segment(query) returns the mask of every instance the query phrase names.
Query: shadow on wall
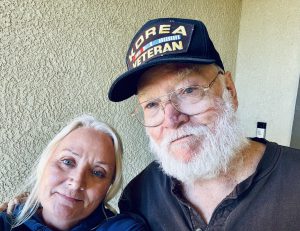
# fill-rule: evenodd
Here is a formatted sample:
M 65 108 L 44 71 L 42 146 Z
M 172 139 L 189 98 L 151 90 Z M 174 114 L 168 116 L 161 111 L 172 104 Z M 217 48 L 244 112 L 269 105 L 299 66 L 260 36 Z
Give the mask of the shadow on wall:
M 290 146 L 294 148 L 300 149 L 300 77 L 299 75 L 298 88 L 297 99 L 296 101 L 295 112 L 293 126 L 291 140 Z

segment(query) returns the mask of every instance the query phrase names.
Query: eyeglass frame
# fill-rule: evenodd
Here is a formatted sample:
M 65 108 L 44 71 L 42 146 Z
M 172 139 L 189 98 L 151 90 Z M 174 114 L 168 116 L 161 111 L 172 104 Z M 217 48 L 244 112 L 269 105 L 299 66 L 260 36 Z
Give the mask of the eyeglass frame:
M 153 126 L 148 126 L 142 123 L 137 117 L 136 109 L 144 103 L 148 101 L 150 101 L 162 98 L 168 96 L 168 100 L 163 101 L 159 102 L 161 109 L 165 116 L 165 105 L 163 105 L 163 103 L 170 102 L 173 107 L 179 112 L 190 116 L 200 114 L 201 112 L 194 114 L 187 114 L 183 112 L 180 111 L 176 106 L 175 102 L 172 101 L 171 98 L 172 95 L 177 92 L 180 92 L 185 89 L 192 87 L 198 87 L 203 89 L 204 93 L 211 89 L 211 88 L 216 81 L 219 75 L 224 75 L 224 71 L 219 70 L 215 77 L 213 79 L 209 84 L 205 86 L 197 85 L 191 85 L 180 88 L 168 93 L 169 94 L 162 95 L 158 97 L 151 99 L 147 100 L 137 104 L 137 105 L 131 113 L 131 116 L 136 118 L 137 121 L 145 127 L 156 127 L 162 124 L 164 120 L 162 120 L 162 122 L 157 125 Z

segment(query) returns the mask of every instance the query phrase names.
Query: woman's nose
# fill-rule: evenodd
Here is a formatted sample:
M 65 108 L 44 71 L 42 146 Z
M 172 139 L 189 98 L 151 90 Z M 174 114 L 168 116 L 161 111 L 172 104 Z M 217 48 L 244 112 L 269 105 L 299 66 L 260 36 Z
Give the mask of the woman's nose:
M 86 180 L 85 173 L 82 171 L 73 171 L 73 172 L 69 174 L 69 178 L 68 183 L 69 187 L 70 187 L 74 190 L 82 190 L 82 188 L 86 188 Z

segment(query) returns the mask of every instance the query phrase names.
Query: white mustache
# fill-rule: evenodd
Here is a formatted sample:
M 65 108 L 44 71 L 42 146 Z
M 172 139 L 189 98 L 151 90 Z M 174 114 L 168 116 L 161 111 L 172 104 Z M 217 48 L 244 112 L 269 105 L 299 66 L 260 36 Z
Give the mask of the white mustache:
M 200 136 L 204 136 L 209 132 L 211 132 L 209 128 L 208 127 L 204 125 L 200 125 L 194 126 L 189 124 L 183 127 L 179 128 L 175 131 L 172 131 L 172 133 L 165 135 L 165 136 L 161 143 L 161 146 L 167 147 L 173 142 L 177 140 L 185 137 L 192 136 L 197 140 Z

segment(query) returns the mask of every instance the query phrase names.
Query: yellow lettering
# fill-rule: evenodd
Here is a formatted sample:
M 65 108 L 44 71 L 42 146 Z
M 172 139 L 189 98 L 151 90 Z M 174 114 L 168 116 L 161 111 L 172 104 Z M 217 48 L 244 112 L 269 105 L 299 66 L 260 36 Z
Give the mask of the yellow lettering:
M 146 40 L 151 36 L 149 35 L 154 35 L 152 36 L 156 35 L 156 28 L 154 27 L 151 28 L 145 31 L 145 36 Z
M 162 46 L 160 45 L 156 46 L 154 48 L 154 55 L 161 54 L 162 52 Z
M 170 25 L 160 25 L 159 28 L 159 34 L 163 34 L 170 33 Z
M 164 53 L 168 51 L 172 51 L 172 48 L 169 43 L 165 43 L 163 50 L 163 54 Z
M 147 51 L 148 55 L 148 59 L 151 59 L 149 58 L 153 57 L 154 54 L 153 49 L 154 48 L 151 48 Z
M 145 58 L 146 60 L 145 55 L 146 57 L 146 53 L 147 52 L 143 53 L 140 57 L 142 60 L 141 59 L 142 63 L 145 62 Z
M 182 34 L 184 36 L 188 35 L 187 34 L 184 26 L 179 26 L 179 27 L 175 29 L 172 33 L 173 34 Z
M 139 48 L 144 41 L 144 37 L 141 35 L 135 43 L 135 44 L 136 49 L 140 49 Z
M 133 68 L 134 68 L 140 65 L 141 63 L 141 57 L 138 57 L 134 63 L 133 64 Z
M 176 50 L 182 50 L 183 48 L 183 46 L 182 41 L 178 41 L 180 42 L 172 42 L 172 47 L 173 51 Z

